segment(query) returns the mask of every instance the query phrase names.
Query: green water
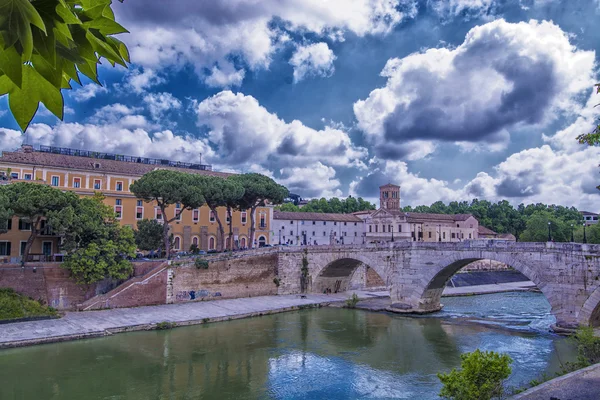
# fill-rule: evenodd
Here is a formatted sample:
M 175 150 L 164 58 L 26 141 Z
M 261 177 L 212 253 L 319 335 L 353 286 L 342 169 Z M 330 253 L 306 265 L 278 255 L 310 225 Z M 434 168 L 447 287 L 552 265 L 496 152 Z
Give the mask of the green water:
M 325 308 L 198 326 L 177 328 L 169 331 L 136 332 L 103 338 L 0 351 L 0 399 L 72 400 L 89 399 L 324 399 L 382 398 L 427 399 L 436 398 L 440 388 L 436 373 L 458 366 L 460 354 L 477 348 L 508 352 L 515 361 L 509 384 L 518 386 L 544 373 L 551 374 L 558 370 L 560 363 L 573 358 L 573 348 L 566 340 L 546 332 L 553 319 L 549 313 L 549 306 L 542 295 L 530 293 L 509 293 L 444 299 L 445 310 L 431 317 L 415 318 L 356 310 Z

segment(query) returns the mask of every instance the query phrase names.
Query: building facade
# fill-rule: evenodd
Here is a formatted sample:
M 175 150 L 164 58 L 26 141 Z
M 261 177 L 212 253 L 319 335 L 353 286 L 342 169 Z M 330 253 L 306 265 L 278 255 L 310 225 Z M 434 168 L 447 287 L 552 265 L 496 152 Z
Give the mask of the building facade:
M 478 239 L 478 220 L 470 214 L 457 214 L 453 215 L 425 213 L 403 212 L 400 203 L 400 186 L 389 184 L 380 187 L 380 208 L 373 212 L 359 212 L 354 215 L 364 220 L 366 242 L 375 242 L 401 240 L 437 242 L 456 242 L 466 240 Z
M 29 146 L 23 146 L 20 150 L 13 152 L 3 152 L 0 158 L 0 182 L 6 184 L 22 181 L 46 184 L 64 191 L 70 190 L 81 196 L 91 196 L 95 193 L 102 193 L 105 197 L 104 202 L 113 208 L 121 224 L 135 228 L 139 220 L 146 219 L 163 220 L 160 209 L 154 203 L 147 203 L 135 197 L 129 190 L 131 184 L 145 174 L 156 169 L 172 169 L 190 173 L 226 177 L 230 174 L 212 171 L 210 166 L 111 154 L 42 146 L 38 151 Z M 171 232 L 174 237 L 174 251 L 188 251 L 193 244 L 202 250 L 216 250 L 218 246 L 218 225 L 215 217 L 206 205 L 194 210 L 183 210 L 179 219 L 171 222 Z M 21 256 L 24 242 L 29 237 L 27 221 L 23 221 L 13 216 L 8 232 L 0 235 L 0 258 L 17 258 Z M 237 211 L 232 213 L 234 238 L 234 246 L 241 248 L 253 247 L 250 241 L 250 211 Z M 257 208 L 255 218 L 255 246 L 269 244 L 273 210 L 271 206 Z M 59 238 L 50 236 L 40 238 L 34 243 L 31 251 L 32 255 L 50 256 L 59 253 Z M 228 220 L 226 208 L 221 208 L 216 211 L 224 226 Z M 165 210 L 169 219 L 173 218 L 180 209 L 175 205 Z M 228 246 L 228 236 L 224 244 Z
M 598 222 L 598 218 L 599 214 L 587 211 L 581 211 L 582 217 L 586 226 L 588 226 L 599 223 Z
M 321 213 L 299 212 L 288 212 L 274 211 L 272 223 L 273 228 L 270 241 L 272 244 L 291 245 L 321 245 L 344 244 L 360 244 L 365 243 L 364 230 L 364 222 L 359 218 L 351 214 L 337 214 Z

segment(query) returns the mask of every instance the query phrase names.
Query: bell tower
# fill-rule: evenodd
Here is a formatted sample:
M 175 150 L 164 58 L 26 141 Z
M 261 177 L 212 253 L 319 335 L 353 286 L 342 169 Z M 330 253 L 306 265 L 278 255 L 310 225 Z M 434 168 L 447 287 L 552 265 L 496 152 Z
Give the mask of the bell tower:
M 392 210 L 400 210 L 400 186 L 389 183 L 380 187 L 380 208 Z

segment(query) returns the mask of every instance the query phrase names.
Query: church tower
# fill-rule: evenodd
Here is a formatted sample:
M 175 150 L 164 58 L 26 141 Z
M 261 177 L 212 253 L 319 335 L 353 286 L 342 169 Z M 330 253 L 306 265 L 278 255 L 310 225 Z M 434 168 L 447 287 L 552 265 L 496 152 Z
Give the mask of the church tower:
M 380 187 L 380 208 L 392 210 L 400 210 L 400 186 L 389 183 Z

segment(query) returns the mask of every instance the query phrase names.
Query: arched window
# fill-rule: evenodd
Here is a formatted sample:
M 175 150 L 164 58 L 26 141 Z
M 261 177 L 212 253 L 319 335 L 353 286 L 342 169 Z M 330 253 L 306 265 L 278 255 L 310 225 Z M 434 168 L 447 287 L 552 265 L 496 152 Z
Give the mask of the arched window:
M 177 250 L 181 250 L 181 240 L 179 236 L 176 236 L 174 239 L 174 249 Z
M 215 243 L 215 239 L 212 235 L 209 239 L 209 250 L 214 250 L 216 248 Z
M 192 244 L 196 246 L 199 246 L 199 240 L 197 236 L 194 236 L 192 239 Z
M 240 243 L 240 247 L 242 248 L 246 248 L 247 246 L 246 238 L 244 237 L 242 237 Z
M 259 247 L 263 247 L 266 243 L 266 238 L 264 236 L 260 236 L 258 240 Z
M 230 238 L 228 235 L 225 240 L 225 249 L 227 249 L 227 251 L 230 247 Z

